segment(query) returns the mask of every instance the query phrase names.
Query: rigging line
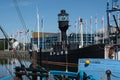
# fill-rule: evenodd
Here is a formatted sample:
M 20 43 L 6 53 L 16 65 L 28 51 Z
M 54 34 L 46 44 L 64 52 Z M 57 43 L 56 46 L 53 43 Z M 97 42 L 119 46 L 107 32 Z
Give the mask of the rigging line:
M 20 20 L 24 28 L 25 35 L 26 35 L 28 41 L 28 38 L 27 34 L 29 31 L 27 28 L 26 24 L 24 20 L 21 12 L 18 4 L 17 0 L 13 0 L 17 13 Z
M 117 30 L 120 34 L 120 30 L 116 20 L 115 15 L 113 15 L 114 20 L 116 25 Z
M 12 51 L 16 54 L 15 55 L 19 62 L 22 68 L 23 67 L 27 66 L 27 64 L 25 62 L 25 61 L 24 59 L 22 63 L 20 56 L 21 58 L 22 56 L 23 55 L 18 52 L 20 51 L 14 50 Z M 24 65 L 23 63 L 24 62 Z M 27 72 L 26 71 L 26 73 L 27 73 Z
M 25 30 L 27 30 L 27 27 L 22 15 L 22 14 L 19 8 L 17 0 L 13 0 L 17 13 L 20 20 Z
M 17 55 L 16 55 L 18 60 L 19 60 L 21 65 L 25 65 L 26 67 L 26 64 L 23 64 L 20 58 L 21 56 L 22 58 L 22 54 L 21 54 L 17 51 L 16 50 Z M 25 62 L 24 59 L 23 61 Z
M 19 56 L 17 51 L 14 49 L 13 50 L 13 51 L 15 54 L 17 58 L 21 65 L 21 67 L 26 67 L 22 64 L 22 63 L 20 59 L 20 56 Z M 10 44 L 9 37 L 8 37 L 6 32 L 5 32 L 1 26 L 0 25 L 0 30 L 1 30 L 5 37 L 8 41 L 10 45 L 11 46 L 13 45 L 11 44 Z M 25 72 L 27 73 L 26 69 L 24 68 Z M 28 75 L 27 77 L 30 79 L 30 77 Z
M 24 66 L 21 61 L 20 57 L 17 51 L 15 50 L 12 51 L 16 54 L 15 55 L 17 58 L 21 66 Z
M 29 40 L 27 34 L 28 34 L 29 30 L 27 27 L 22 15 L 22 14 L 19 7 L 17 0 L 13 0 L 17 13 L 20 20 L 25 30 L 24 31 L 26 36 L 27 36 L 27 40 Z
M 13 50 L 13 51 L 15 54 L 21 66 L 24 70 L 26 74 L 26 76 L 30 79 L 28 80 L 32 80 L 30 76 L 29 76 L 24 64 L 22 62 L 20 58 L 20 53 L 18 53 L 18 51 L 14 49 Z
M 22 68 L 23 67 L 28 65 L 25 63 L 25 60 L 23 60 L 24 64 L 22 62 L 20 58 L 21 56 L 22 58 L 22 54 L 19 53 L 19 51 L 15 50 L 12 51 L 16 54 L 15 55 L 19 62 Z
M 26 76 L 30 79 L 28 80 L 32 80 L 30 76 L 29 76 L 27 71 L 25 67 L 22 63 L 20 57 L 19 55 L 18 57 L 18 53 L 17 50 L 13 50 L 14 54 L 15 53 L 18 60 L 21 66 L 24 70 L 26 74 Z
M 4 30 L 0 24 L 0 29 L 7 40 L 10 46 L 10 49 L 12 47 L 10 42 L 9 39 L 9 38 L 7 34 Z
M 29 31 L 27 28 L 26 24 L 24 20 L 21 12 L 18 4 L 17 0 L 13 0 L 17 13 L 20 20 L 24 28 L 25 35 L 26 35 L 28 41 L 28 38 L 27 34 Z
M 7 34 L 2 27 L 1 25 L 0 28 L 0 29 L 4 35 L 8 42 L 11 48 L 12 44 L 11 42 L 10 44 L 9 38 Z M 20 60 L 19 59 L 20 63 L 21 64 L 22 64 Z
M 111 74 L 113 77 L 120 78 L 120 75 Z

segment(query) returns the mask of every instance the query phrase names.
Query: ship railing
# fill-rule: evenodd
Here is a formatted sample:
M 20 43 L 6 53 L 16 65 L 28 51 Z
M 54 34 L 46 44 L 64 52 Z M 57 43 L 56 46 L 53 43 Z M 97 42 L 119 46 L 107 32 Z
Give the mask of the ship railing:
M 49 78 L 49 80 L 79 80 L 78 77 L 79 79 L 78 75 L 79 74 L 75 72 L 71 72 L 61 71 L 56 70 L 52 70 L 48 73 L 50 73 Z

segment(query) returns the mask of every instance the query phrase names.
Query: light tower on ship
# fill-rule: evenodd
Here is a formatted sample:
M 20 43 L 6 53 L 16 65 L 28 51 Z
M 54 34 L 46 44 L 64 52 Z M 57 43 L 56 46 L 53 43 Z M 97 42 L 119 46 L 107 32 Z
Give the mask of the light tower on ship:
M 61 31 L 61 40 L 60 41 L 62 42 L 63 48 L 64 50 L 66 48 L 67 42 L 67 38 L 66 31 L 68 30 L 69 24 L 69 16 L 68 12 L 67 14 L 65 10 L 61 10 L 61 11 L 58 15 L 58 24 L 59 28 Z

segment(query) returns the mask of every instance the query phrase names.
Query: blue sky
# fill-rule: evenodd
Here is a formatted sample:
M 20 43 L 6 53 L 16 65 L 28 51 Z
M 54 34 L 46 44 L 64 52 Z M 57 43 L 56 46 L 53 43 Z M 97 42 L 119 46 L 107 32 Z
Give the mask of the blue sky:
M 98 28 L 101 28 L 101 20 L 104 15 L 105 25 L 106 27 L 106 4 L 107 0 L 17 0 L 19 7 L 19 8 L 21 12 L 26 25 L 30 32 L 31 31 L 37 31 L 37 20 L 36 16 L 37 12 L 36 7 L 38 7 L 40 18 L 40 20 L 43 16 L 44 22 L 44 31 L 47 32 L 57 32 L 59 31 L 58 26 L 58 16 L 57 16 L 61 9 L 65 9 L 69 15 L 70 22 L 69 23 L 70 27 L 69 28 L 69 32 L 75 32 L 74 26 L 76 21 L 80 18 L 87 21 L 89 28 L 90 18 L 92 15 L 92 23 L 93 29 L 95 26 L 95 17 L 99 18 L 98 19 Z M 24 28 L 22 24 L 21 23 L 14 5 L 14 0 L 0 0 L 0 25 L 3 26 L 5 30 L 9 35 L 14 34 L 18 31 L 22 31 Z M 119 2 L 120 4 L 120 1 Z

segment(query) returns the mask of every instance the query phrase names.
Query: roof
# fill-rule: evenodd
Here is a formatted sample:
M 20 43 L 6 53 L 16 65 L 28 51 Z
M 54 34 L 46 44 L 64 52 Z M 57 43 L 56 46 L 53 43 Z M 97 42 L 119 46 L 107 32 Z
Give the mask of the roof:
M 59 36 L 60 33 L 47 33 L 43 32 L 45 33 L 40 32 L 39 35 L 41 38 L 42 36 L 42 35 L 50 37 L 53 36 Z M 38 32 L 33 32 L 32 34 L 32 38 L 38 38 Z

